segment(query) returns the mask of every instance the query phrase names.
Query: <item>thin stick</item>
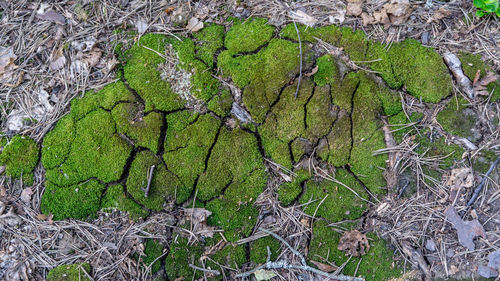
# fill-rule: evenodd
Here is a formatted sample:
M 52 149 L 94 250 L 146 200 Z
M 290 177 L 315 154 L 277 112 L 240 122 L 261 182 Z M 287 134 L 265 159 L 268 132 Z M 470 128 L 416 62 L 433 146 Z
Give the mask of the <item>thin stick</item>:
M 483 188 L 486 182 L 486 180 L 500 162 L 500 154 L 495 161 L 491 164 L 489 169 L 486 173 L 482 179 L 480 183 L 476 188 L 471 198 L 468 202 L 466 206 L 468 208 L 474 204 Z
M 299 44 L 299 53 L 300 57 L 299 72 L 299 77 L 296 91 L 294 97 L 297 98 L 301 82 L 302 76 L 302 51 L 301 42 L 300 33 L 296 25 L 295 21 L 293 21 L 294 26 L 297 33 Z
M 309 266 L 308 266 L 304 257 L 302 254 L 290 246 L 291 245 L 282 238 L 276 234 L 268 230 L 259 227 L 259 230 L 272 236 L 278 240 L 286 246 L 295 255 L 299 257 L 301 261 L 301 265 L 297 265 L 291 264 L 284 260 L 281 260 L 273 262 L 270 261 L 270 251 L 268 247 L 268 257 L 266 263 L 251 270 L 243 273 L 238 274 L 234 277 L 239 278 L 246 278 L 259 270 L 264 269 L 292 269 L 308 271 L 328 278 L 340 281 L 366 281 L 362 278 L 360 278 L 343 275 L 341 274 L 337 275 L 333 273 L 328 273 Z
M 144 192 L 144 196 L 147 198 L 150 190 L 152 180 L 155 167 L 155 165 L 152 165 L 149 171 L 147 182 L 147 187 L 145 189 L 141 188 Z
M 210 273 L 216 275 L 220 275 L 220 272 L 216 270 L 207 269 L 196 266 L 192 264 L 189 264 L 189 267 L 194 268 L 192 269 L 198 270 L 204 272 Z

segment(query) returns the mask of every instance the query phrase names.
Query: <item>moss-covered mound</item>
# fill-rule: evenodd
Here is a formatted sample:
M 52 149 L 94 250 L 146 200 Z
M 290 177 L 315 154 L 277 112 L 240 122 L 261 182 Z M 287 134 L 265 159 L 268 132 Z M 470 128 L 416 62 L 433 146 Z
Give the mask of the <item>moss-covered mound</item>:
M 77 264 L 65 265 L 61 265 L 49 271 L 47 278 L 47 281 L 81 281 L 92 280 L 89 278 L 91 269 L 90 264 L 86 263 L 75 263 Z
M 334 26 L 307 28 L 297 25 L 303 45 L 299 45 L 295 26 L 289 24 L 279 32 L 264 19 L 234 20 L 227 30 L 221 25 L 211 24 L 189 37 L 146 34 L 122 55 L 124 62 L 120 78 L 97 92 L 90 92 L 72 101 L 70 110 L 42 140 L 41 162 L 46 171 L 45 191 L 41 204 L 42 211 L 57 219 L 94 217 L 99 210 L 117 209 L 128 212 L 135 220 L 153 212 L 195 204 L 212 212 L 206 223 L 223 231 L 223 239 L 218 237 L 194 244 L 186 237 L 176 233 L 165 259 L 152 265 L 154 271 L 163 264 L 169 280 L 198 278 L 202 275 L 188 264 L 216 269 L 240 267 L 245 262 L 263 263 L 267 255 L 266 246 L 270 247 L 273 259 L 281 247 L 274 239 L 266 238 L 251 242 L 250 246 L 231 244 L 252 234 L 260 214 L 254 203 L 265 188 L 269 177 L 266 163 L 292 170 L 295 177 L 278 188 L 278 197 L 283 205 L 301 204 L 308 215 L 316 217 L 309 255 L 314 260 L 319 254 L 340 265 L 346 259 L 336 249 L 339 236 L 331 235 L 325 223 L 358 219 L 366 212 L 368 196 L 382 196 L 386 192 L 383 174 L 387 158 L 372 151 L 385 148 L 382 117 L 387 115 L 390 125 L 401 127 L 393 134 L 399 142 L 407 134 L 412 134 L 422 114 L 402 112 L 399 88 L 425 102 L 437 103 L 451 94 L 452 80 L 440 56 L 433 50 L 411 40 L 395 44 L 390 48 L 367 39 L 363 32 Z M 15 177 L 31 173 L 38 160 L 37 146 L 34 142 L 20 138 L 5 145 L 0 160 L 7 168 L 7 173 Z M 391 253 L 379 238 L 374 238 L 372 249 L 360 264 L 359 273 L 371 280 L 383 280 L 398 273 L 398 269 L 391 267 Z M 440 138 L 429 141 L 425 131 L 420 133 L 421 150 L 430 156 L 451 154 L 440 168 L 448 168 L 461 152 Z M 318 39 L 342 49 L 353 62 L 373 71 L 354 70 L 333 55 L 315 52 Z M 448 133 L 465 136 L 473 122 L 466 121 L 464 130 L 451 127 L 458 120 L 451 102 L 437 118 Z M 301 168 L 312 156 L 332 172 L 336 182 L 320 180 Z M 178 62 L 175 71 L 187 81 L 175 81 L 161 73 L 167 56 Z M 150 264 L 161 252 L 161 247 L 148 241 L 145 261 Z M 176 93 L 177 82 L 189 84 L 187 92 Z M 357 259 L 346 267 L 346 274 L 354 274 Z M 217 248 L 207 260 L 203 255 L 209 247 Z
M 9 141 L 3 138 L 0 142 L 0 146 L 2 149 L 0 152 L 0 165 L 5 165 L 5 171 L 8 176 L 15 178 L 22 178 L 24 185 L 29 186 L 33 184 L 33 172 L 39 160 L 39 150 L 38 146 L 34 140 L 30 138 L 18 135 L 16 135 Z

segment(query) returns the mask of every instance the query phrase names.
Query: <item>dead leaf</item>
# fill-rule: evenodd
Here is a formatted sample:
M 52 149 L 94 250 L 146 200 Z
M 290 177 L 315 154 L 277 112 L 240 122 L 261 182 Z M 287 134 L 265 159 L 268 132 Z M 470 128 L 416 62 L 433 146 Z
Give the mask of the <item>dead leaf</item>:
M 490 94 L 487 88 L 486 87 L 487 85 L 498 80 L 498 76 L 496 74 L 492 72 L 488 72 L 486 76 L 481 79 L 477 81 L 473 85 L 475 94 L 488 96 Z
M 56 23 L 56 24 L 65 25 L 66 23 L 66 18 L 62 15 L 52 10 L 42 13 L 37 13 L 36 17 L 39 19 L 44 20 L 45 20 Z
M 500 270 L 500 249 L 493 252 L 488 255 L 488 267 L 492 268 L 496 270 Z
M 440 20 L 451 15 L 452 12 L 444 7 L 440 7 L 437 11 L 436 10 L 432 17 L 430 17 L 427 21 L 427 23 L 435 22 L 439 22 L 439 20 Z
M 41 213 L 36 216 L 36 217 L 38 220 L 42 220 L 43 221 L 47 219 L 48 218 L 47 215 Z
M 377 23 L 376 19 L 372 16 L 365 12 L 362 12 L 361 16 L 362 20 L 363 26 L 367 26 L 369 24 L 373 24 Z
M 5 197 L 7 194 L 5 187 L 2 185 L 0 185 L 0 197 Z M 5 167 L 4 165 L 3 167 Z
M 63 68 L 66 63 L 66 58 L 63 53 L 61 48 L 52 54 L 50 58 L 49 66 L 51 70 L 58 70 Z
M 202 29 L 204 26 L 203 22 L 198 20 L 196 17 L 192 17 L 188 22 L 186 29 L 191 32 L 196 32 Z
M 3 47 L 0 46 L 0 82 L 10 82 L 12 79 L 13 72 L 17 67 L 14 63 L 14 62 L 17 58 L 17 56 L 15 55 L 12 47 L 7 48 Z
M 412 11 L 411 6 L 409 2 L 409 0 L 391 0 L 391 2 L 384 5 L 383 8 L 389 17 L 391 24 L 395 25 L 399 25 L 405 23 Z
M 479 81 L 481 72 L 480 69 L 478 69 L 473 80 L 473 85 L 477 85 L 475 84 Z
M 311 71 L 311 72 L 304 74 L 304 76 L 309 77 L 315 74 L 316 72 L 317 74 L 318 68 L 317 64 Z
M 329 264 L 325 264 L 320 262 L 315 261 L 311 261 L 317 268 L 327 273 L 336 271 L 338 268 L 337 266 L 333 266 Z
M 205 222 L 208 217 L 213 213 L 203 208 L 190 208 L 188 209 L 184 209 L 184 215 L 194 224 Z
M 373 14 L 373 16 L 378 24 L 379 23 L 384 24 L 385 27 L 389 27 L 387 26 L 391 23 L 388 15 L 385 9 L 380 9 L 382 10 L 376 11 Z
M 307 26 L 312 27 L 316 24 L 318 20 L 311 16 L 300 10 L 296 10 L 298 11 L 291 11 L 290 14 L 292 20 L 299 22 Z
M 144 34 L 144 32 L 148 29 L 149 25 L 141 18 L 139 18 L 136 22 L 135 26 L 137 29 L 139 34 Z
M 347 255 L 360 256 L 365 255 L 369 251 L 370 247 L 368 240 L 365 234 L 363 234 L 357 230 L 352 230 L 350 231 L 346 231 L 341 238 L 338 245 L 338 250 L 345 251 Z
M 347 6 L 346 9 L 346 15 L 359 16 L 362 14 L 362 5 L 364 0 L 348 0 Z
M 479 222 L 479 221 L 475 219 L 471 221 L 464 221 L 462 220 L 453 206 L 450 206 L 446 209 L 445 214 L 446 218 L 451 222 L 453 226 L 457 231 L 459 243 L 468 249 L 472 251 L 475 249 L 475 244 L 474 246 L 473 240 L 476 236 L 480 236 L 486 239 L 485 231 L 483 227 Z
M 472 187 L 474 183 L 474 177 L 473 172 L 471 168 L 458 168 L 452 170 L 450 175 L 444 184 L 450 188 L 450 194 L 449 198 L 451 202 L 455 202 L 459 195 L 459 190 Z
M 82 55 L 82 59 L 89 67 L 93 67 L 97 65 L 99 62 L 102 55 L 102 50 L 96 47 L 94 47 L 91 51 Z
M 26 188 L 21 192 L 20 199 L 25 203 L 29 203 L 31 200 L 33 193 L 34 193 L 32 189 L 30 188 Z

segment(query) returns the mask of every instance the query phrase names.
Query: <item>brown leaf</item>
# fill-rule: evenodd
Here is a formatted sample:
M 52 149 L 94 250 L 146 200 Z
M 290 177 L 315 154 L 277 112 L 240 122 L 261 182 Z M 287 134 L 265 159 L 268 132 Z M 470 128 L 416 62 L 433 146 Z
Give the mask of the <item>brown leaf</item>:
M 317 64 L 311 71 L 311 72 L 304 74 L 304 76 L 309 77 L 315 74 L 316 72 L 317 74 L 318 68 Z
M 474 182 L 474 177 L 472 169 L 468 168 L 458 168 L 452 170 L 450 175 L 444 184 L 450 188 L 450 194 L 449 198 L 451 202 L 455 202 L 459 195 L 459 191 L 463 188 L 469 188 L 473 186 Z
M 362 14 L 362 8 L 363 0 L 348 0 L 348 3 L 346 9 L 346 15 L 359 16 Z
M 387 4 L 384 5 L 383 8 L 389 17 L 391 24 L 395 25 L 399 25 L 405 23 L 412 11 L 411 6 L 409 2 L 409 0 L 391 0 L 391 2 Z
M 476 73 L 473 81 L 473 85 L 474 85 L 479 81 L 480 77 L 480 74 L 481 72 L 479 68 Z
M 14 63 L 14 62 L 17 57 L 14 53 L 14 52 L 12 47 L 6 48 L 0 46 L 0 82 L 7 81 L 11 81 L 12 79 L 13 72 L 17 67 Z
M 43 221 L 47 219 L 48 218 L 47 215 L 43 214 L 39 213 L 41 214 L 39 214 L 35 217 L 39 220 L 42 220 Z
M 380 9 L 382 10 L 376 11 L 373 14 L 373 16 L 378 24 L 379 23 L 384 24 L 384 26 L 388 26 L 391 23 L 388 15 L 385 9 Z
M 486 239 L 485 231 L 483 227 L 479 222 L 479 221 L 475 219 L 471 221 L 464 221 L 462 220 L 453 206 L 450 206 L 446 209 L 445 214 L 446 218 L 451 222 L 453 226 L 457 231 L 459 242 L 462 245 L 472 251 L 475 249 L 475 244 L 474 246 L 473 240 L 476 236 L 480 236 Z
M 474 92 L 478 95 L 486 95 L 486 96 L 490 94 L 487 89 L 486 86 L 489 84 L 498 80 L 498 78 L 496 74 L 492 72 L 488 72 L 486 76 L 481 79 L 474 84 Z
M 2 185 L 0 185 L 0 197 L 5 197 L 7 194 L 5 187 Z
M 437 11 L 436 10 L 432 17 L 430 17 L 427 21 L 427 23 L 435 22 L 439 22 L 439 20 L 440 20 L 451 15 L 452 12 L 444 7 L 440 7 Z
M 362 20 L 363 26 L 367 26 L 369 24 L 373 24 L 377 23 L 376 19 L 372 16 L 365 12 L 362 12 L 361 16 Z
M 60 14 L 54 11 L 50 10 L 42 14 L 37 14 L 36 16 L 38 19 L 45 20 L 53 22 L 57 24 L 64 25 L 66 24 L 66 18 Z
M 29 203 L 31 200 L 33 193 L 34 193 L 32 189 L 30 188 L 26 188 L 21 192 L 20 199 L 25 203 Z
M 333 266 L 329 264 L 325 264 L 320 262 L 315 261 L 311 261 L 316 267 L 322 271 L 329 273 L 329 272 L 333 272 L 339 268 L 337 266 Z
M 357 230 L 352 230 L 350 231 L 346 231 L 341 238 L 338 245 L 338 250 L 345 251 L 347 255 L 360 256 L 364 255 L 369 251 L 370 247 L 366 235 L 361 233 Z
M 204 26 L 203 22 L 198 20 L 196 17 L 192 17 L 188 22 L 186 29 L 191 32 L 196 32 L 202 29 Z
M 96 47 L 94 47 L 90 52 L 86 53 L 83 54 L 83 59 L 82 59 L 89 67 L 93 67 L 97 65 L 99 62 L 102 55 L 102 50 Z

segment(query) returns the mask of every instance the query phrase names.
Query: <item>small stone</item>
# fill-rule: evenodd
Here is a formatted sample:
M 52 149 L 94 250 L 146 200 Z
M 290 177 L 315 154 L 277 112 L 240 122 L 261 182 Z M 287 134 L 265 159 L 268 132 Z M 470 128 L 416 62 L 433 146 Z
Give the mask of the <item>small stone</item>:
M 432 252 L 436 251 L 436 246 L 435 242 L 431 239 L 428 239 L 426 242 L 425 246 L 427 250 L 431 251 Z
M 429 32 L 426 31 L 422 33 L 421 40 L 422 44 L 427 45 L 429 41 Z
M 446 253 L 446 256 L 450 258 L 454 256 L 455 254 L 454 250 L 452 249 L 448 249 Z
M 491 268 L 487 266 L 481 265 L 478 268 L 477 272 L 481 277 L 488 278 L 494 278 L 498 276 L 498 272 Z

